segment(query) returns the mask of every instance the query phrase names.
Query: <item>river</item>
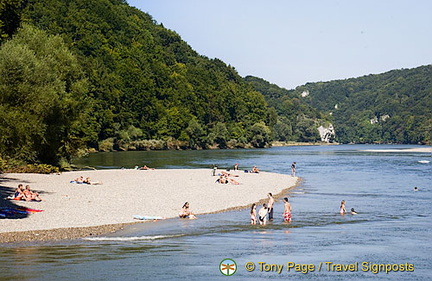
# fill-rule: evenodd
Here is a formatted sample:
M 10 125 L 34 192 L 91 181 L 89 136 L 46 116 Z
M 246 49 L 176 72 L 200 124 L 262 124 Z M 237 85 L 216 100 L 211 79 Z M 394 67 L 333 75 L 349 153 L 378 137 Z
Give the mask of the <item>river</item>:
M 275 206 L 275 221 L 265 226 L 249 226 L 249 210 L 233 211 L 217 214 L 201 215 L 198 220 L 170 219 L 153 223 L 135 224 L 119 232 L 94 238 L 52 242 L 30 242 L 2 245 L 0 249 L 1 280 L 251 280 L 276 279 L 305 280 L 432 280 L 432 230 L 431 200 L 432 196 L 432 164 L 418 162 L 423 160 L 432 161 L 431 153 L 399 152 L 393 150 L 417 147 L 398 145 L 341 145 L 336 146 L 302 146 L 247 150 L 166 151 L 99 153 L 75 161 L 77 165 L 101 168 L 129 168 L 142 165 L 158 168 L 210 168 L 215 164 L 221 167 L 231 167 L 235 162 L 245 169 L 256 165 L 265 171 L 289 174 L 291 163 L 297 161 L 297 175 L 303 179 L 300 185 L 288 193 L 293 210 L 293 223 L 287 224 L 282 221 L 283 203 L 279 199 Z M 341 200 L 345 200 L 347 209 L 355 208 L 358 214 L 341 216 L 338 212 Z M 392 149 L 392 152 L 374 152 L 369 149 Z M 229 278 L 223 274 L 233 274 Z M 418 191 L 412 190 L 417 185 Z

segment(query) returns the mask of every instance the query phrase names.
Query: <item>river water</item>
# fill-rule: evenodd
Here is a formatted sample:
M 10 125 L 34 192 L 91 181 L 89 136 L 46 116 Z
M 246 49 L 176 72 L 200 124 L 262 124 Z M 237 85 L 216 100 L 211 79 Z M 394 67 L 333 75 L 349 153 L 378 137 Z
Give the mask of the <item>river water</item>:
M 171 219 L 152 223 L 136 224 L 116 233 L 94 238 L 54 242 L 29 242 L 0 246 L 0 280 L 252 280 L 279 279 L 302 280 L 432 280 L 432 218 L 431 211 L 432 187 L 432 163 L 420 163 L 421 160 L 432 161 L 431 153 L 397 152 L 372 152 L 368 149 L 403 149 L 417 146 L 383 145 L 342 145 L 337 146 L 315 146 L 283 147 L 255 150 L 168 151 L 106 153 L 93 154 L 77 161 L 77 165 L 111 168 L 132 167 L 145 164 L 157 168 L 210 168 L 214 163 L 220 167 L 229 167 L 238 162 L 241 168 L 249 168 L 254 165 L 266 171 L 290 174 L 291 162 L 297 161 L 297 175 L 302 178 L 302 183 L 288 194 L 293 210 L 293 223 L 285 224 L 282 220 L 283 205 L 280 199 L 275 205 L 275 221 L 265 226 L 250 226 L 248 210 L 198 216 L 198 220 Z M 347 209 L 354 208 L 359 214 L 341 216 L 338 212 L 340 200 L 345 200 Z M 235 275 L 225 277 L 220 269 L 228 266 Z

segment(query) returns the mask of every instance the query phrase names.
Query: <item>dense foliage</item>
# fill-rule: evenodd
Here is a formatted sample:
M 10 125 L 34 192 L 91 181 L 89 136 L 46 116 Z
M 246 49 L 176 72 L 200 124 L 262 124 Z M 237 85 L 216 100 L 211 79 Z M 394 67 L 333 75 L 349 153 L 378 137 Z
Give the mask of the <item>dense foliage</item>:
M 206 148 L 267 147 L 274 139 L 285 141 L 319 141 L 317 126 L 334 122 L 341 142 L 373 142 L 377 141 L 414 143 L 431 141 L 431 98 L 431 67 L 392 72 L 387 74 L 333 82 L 308 84 L 290 92 L 256 77 L 242 78 L 233 67 L 218 59 L 210 59 L 197 53 L 176 33 L 157 23 L 151 16 L 136 9 L 121 0 L 1 0 L 0 5 L 0 170 L 12 163 L 44 163 L 57 164 L 66 163 L 84 147 L 99 150 Z M 372 125 L 367 122 L 375 116 L 380 120 L 388 114 L 390 118 Z M 304 98 L 299 94 L 307 90 L 312 94 Z
M 321 125 L 328 126 L 332 119 L 330 115 L 322 113 L 311 106 L 307 103 L 298 95 L 294 91 L 290 91 L 257 77 L 249 76 L 244 78 L 249 84 L 253 86 L 255 90 L 263 94 L 270 107 L 270 114 L 272 122 L 272 127 L 275 140 L 286 141 L 315 142 L 321 140 L 317 128 Z
M 56 163 L 75 154 L 80 147 L 91 147 L 102 150 L 125 149 L 233 147 L 265 147 L 272 141 L 268 106 L 263 96 L 241 78 L 234 68 L 217 59 L 210 59 L 198 54 L 174 32 L 155 22 L 151 16 L 127 5 L 123 0 L 73 0 L 69 1 L 51 0 L 8 0 L 0 5 L 0 34 L 2 39 L 0 49 L 0 154 L 4 159 L 11 158 L 33 162 Z
M 299 97 L 304 93 L 309 94 L 302 99 L 318 110 L 332 114 L 336 131 L 336 140 L 342 143 L 381 143 L 432 144 L 432 64 L 411 69 L 394 70 L 381 74 L 328 82 L 310 83 L 296 88 L 292 93 Z

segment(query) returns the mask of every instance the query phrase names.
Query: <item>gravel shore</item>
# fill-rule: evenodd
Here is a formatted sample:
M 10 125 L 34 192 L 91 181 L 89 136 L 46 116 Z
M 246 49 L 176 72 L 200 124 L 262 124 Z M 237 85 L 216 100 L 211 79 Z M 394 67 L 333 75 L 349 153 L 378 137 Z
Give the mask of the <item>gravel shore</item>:
M 179 211 L 184 202 L 188 201 L 193 212 L 197 214 L 212 213 L 248 206 L 266 198 L 267 193 L 279 194 L 296 185 L 298 178 L 280 174 L 264 172 L 257 174 L 237 172 L 238 177 L 233 177 L 240 185 L 215 183 L 217 177 L 211 175 L 211 169 L 177 169 L 131 170 L 118 170 L 81 171 L 47 175 L 37 174 L 0 174 L 1 195 L 5 197 L 13 192 L 20 183 L 31 186 L 32 190 L 37 191 L 43 200 L 42 202 L 31 202 L 0 199 L 0 207 L 24 207 L 43 210 L 20 218 L 0 218 L 0 243 L 40 240 L 72 239 L 113 232 L 122 228 L 127 224 L 138 223 L 133 219 L 133 215 L 162 216 L 168 218 L 177 217 Z M 93 181 L 103 183 L 98 185 L 78 184 L 69 182 L 81 176 L 88 177 Z

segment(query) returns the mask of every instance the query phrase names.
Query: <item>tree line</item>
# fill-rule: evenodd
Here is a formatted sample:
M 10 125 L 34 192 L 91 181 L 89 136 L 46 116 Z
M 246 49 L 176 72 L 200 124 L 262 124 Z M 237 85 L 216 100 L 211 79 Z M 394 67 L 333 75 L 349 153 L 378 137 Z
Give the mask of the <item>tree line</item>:
M 350 129 L 351 122 L 364 124 L 365 130 L 369 127 L 363 117 L 370 116 L 356 107 L 349 109 L 344 102 L 360 103 L 359 99 L 366 101 L 376 92 L 374 87 L 382 84 L 369 82 L 368 99 L 360 80 L 349 81 L 349 90 L 343 81 L 307 84 L 294 90 L 286 90 L 257 77 L 241 77 L 233 67 L 216 58 L 212 59 L 197 53 L 175 32 L 158 23 L 148 14 L 140 11 L 121 0 L 2 0 L 0 4 L 0 166 L 14 162 L 66 165 L 75 156 L 88 149 L 103 151 L 146 149 L 188 149 L 266 147 L 274 140 L 315 142 L 319 140 L 317 127 L 334 122 L 341 142 L 355 140 L 376 141 L 371 131 L 366 139 L 363 132 Z M 398 93 L 398 110 L 405 109 L 404 105 L 414 94 L 407 94 L 415 85 L 416 93 L 423 93 L 425 99 L 415 98 L 419 103 L 430 101 L 430 80 L 414 75 L 405 75 L 409 84 L 401 88 L 396 82 L 384 82 L 379 101 L 382 107 L 389 102 L 386 88 Z M 425 122 L 413 118 L 394 139 L 401 142 L 428 141 L 428 137 L 415 133 L 421 124 L 430 124 L 427 107 L 414 102 L 414 106 Z M 392 129 L 411 116 L 404 115 L 397 119 L 393 112 L 377 109 L 375 113 L 389 114 L 391 122 L 396 122 Z M 300 94 L 306 88 L 313 94 L 304 99 Z M 330 110 L 333 103 L 340 104 L 340 111 Z M 385 136 L 390 132 L 387 128 L 378 135 Z M 352 96 L 348 98 L 345 91 L 352 91 Z M 380 76 L 380 82 L 389 80 Z M 410 137 L 400 137 L 407 132 Z

